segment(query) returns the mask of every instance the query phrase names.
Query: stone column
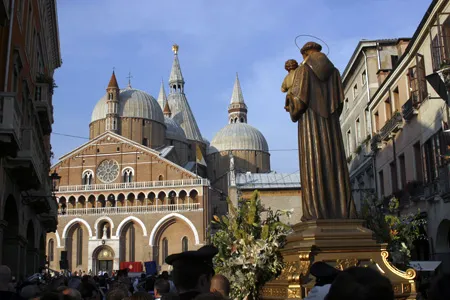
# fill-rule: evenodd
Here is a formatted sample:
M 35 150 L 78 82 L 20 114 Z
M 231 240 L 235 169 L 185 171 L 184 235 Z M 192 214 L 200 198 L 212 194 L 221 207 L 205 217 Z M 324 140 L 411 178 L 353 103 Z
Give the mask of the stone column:
M 5 229 L 7 225 L 7 222 L 3 220 L 0 220 L 0 245 L 5 245 L 4 241 L 3 240 L 3 232 Z M 0 247 L 0 265 L 4 264 L 3 261 L 3 247 L 4 246 Z M 6 262 L 5 263 L 6 265 Z

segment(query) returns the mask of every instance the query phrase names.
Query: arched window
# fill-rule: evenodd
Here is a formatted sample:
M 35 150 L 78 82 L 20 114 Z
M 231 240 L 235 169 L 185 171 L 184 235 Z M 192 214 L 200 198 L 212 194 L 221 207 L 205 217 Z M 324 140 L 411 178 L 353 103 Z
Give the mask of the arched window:
M 244 118 L 241 117 L 240 120 L 241 123 L 244 123 Z
M 234 121 L 234 123 L 237 123 L 238 119 L 239 118 L 235 118 Z
M 51 238 L 48 242 L 48 261 L 50 262 L 54 261 L 54 240 L 52 239 Z
M 182 252 L 184 252 L 188 251 L 188 239 L 186 236 L 182 238 Z
M 164 238 L 162 241 L 162 259 L 164 263 L 165 261 L 166 257 L 167 259 L 168 253 L 168 242 L 167 238 Z
M 163 181 L 164 179 L 163 175 L 159 175 L 158 179 L 159 181 Z
M 85 185 L 89 185 L 93 184 L 93 172 L 90 170 L 86 170 L 83 172 L 82 179 L 82 184 Z
M 129 168 L 127 168 L 123 170 L 123 182 L 126 183 L 131 183 L 133 179 L 133 169 Z
M 113 100 L 113 93 L 109 93 L 109 100 Z
M 130 262 L 134 262 L 135 260 L 135 229 L 134 224 L 131 224 L 131 225 L 129 229 L 129 238 L 128 242 L 129 252 L 129 260 Z
M 83 231 L 81 227 L 80 226 L 77 230 L 77 238 L 76 257 L 76 262 L 77 266 L 80 265 L 82 265 L 82 260 L 83 254 L 82 256 L 83 248 Z

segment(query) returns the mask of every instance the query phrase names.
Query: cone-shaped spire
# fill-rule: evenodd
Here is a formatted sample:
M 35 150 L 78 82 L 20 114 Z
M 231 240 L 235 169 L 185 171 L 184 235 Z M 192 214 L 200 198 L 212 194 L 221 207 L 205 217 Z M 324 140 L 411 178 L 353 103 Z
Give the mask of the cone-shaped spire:
M 167 98 L 164 86 L 164 83 L 162 79 L 159 94 L 157 100 L 157 101 L 162 109 L 164 110 L 167 102 Z
M 163 112 L 165 116 L 170 117 L 171 117 L 171 112 L 168 102 L 166 101 Z
M 178 50 L 179 48 L 177 44 L 173 45 L 172 49 L 174 53 L 174 58 L 171 73 L 169 78 L 169 82 L 170 86 L 176 85 L 176 90 L 183 90 L 184 80 L 181 70 L 179 61 L 178 56 Z
M 113 72 L 108 85 L 108 88 L 119 88 L 115 74 L 114 70 Z
M 236 72 L 236 77 L 234 85 L 231 99 L 230 104 L 228 108 L 229 118 L 229 124 L 240 123 L 247 123 L 247 107 L 245 103 L 239 80 L 238 74 Z
M 245 104 L 244 98 L 243 95 L 240 84 L 239 78 L 237 73 L 236 72 L 236 77 L 233 89 L 233 91 L 230 104 L 237 103 L 241 103 Z

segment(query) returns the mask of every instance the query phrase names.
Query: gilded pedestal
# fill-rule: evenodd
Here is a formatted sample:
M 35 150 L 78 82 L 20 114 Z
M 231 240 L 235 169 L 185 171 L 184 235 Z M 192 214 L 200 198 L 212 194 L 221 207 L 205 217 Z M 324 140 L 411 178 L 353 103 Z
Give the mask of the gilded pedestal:
M 318 220 L 299 223 L 293 226 L 294 231 L 288 238 L 287 243 L 282 252 L 286 265 L 281 275 L 276 279 L 266 284 L 262 290 L 262 299 L 303 299 L 314 285 L 314 277 L 309 274 L 310 266 L 317 261 L 324 261 L 337 268 L 342 270 L 352 266 L 360 266 L 374 268 L 390 279 L 393 285 L 397 299 L 415 299 L 416 292 L 414 279 L 417 273 L 412 269 L 408 269 L 405 273 L 399 270 L 389 263 L 385 244 L 377 244 L 373 237 L 373 232 L 362 226 L 363 220 Z

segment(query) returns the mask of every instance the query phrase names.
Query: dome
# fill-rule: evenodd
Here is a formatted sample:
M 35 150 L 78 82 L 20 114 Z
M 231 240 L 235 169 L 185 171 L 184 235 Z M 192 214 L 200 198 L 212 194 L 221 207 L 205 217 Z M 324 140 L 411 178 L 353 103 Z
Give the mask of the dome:
M 164 117 L 164 120 L 167 128 L 166 129 L 166 138 L 168 139 L 175 140 L 183 142 L 187 142 L 186 136 L 184 131 L 183 130 L 173 119 L 168 117 Z
M 226 126 L 219 131 L 212 140 L 209 148 L 208 149 L 208 154 L 212 154 L 216 152 L 226 151 L 231 150 L 250 150 L 268 152 L 269 150 L 267 142 L 265 138 L 260 131 L 252 126 L 245 123 L 233 123 Z
M 153 120 L 157 122 L 164 123 L 164 117 L 161 109 L 154 97 L 143 91 L 131 88 L 129 88 L 120 90 L 119 101 L 119 117 L 129 117 Z M 107 93 L 97 103 L 92 113 L 91 122 L 106 118 L 107 110 Z

